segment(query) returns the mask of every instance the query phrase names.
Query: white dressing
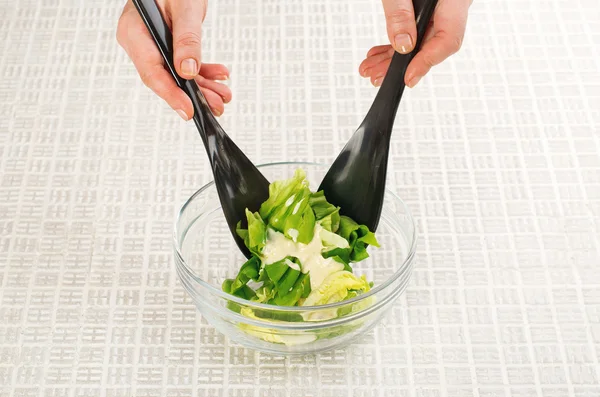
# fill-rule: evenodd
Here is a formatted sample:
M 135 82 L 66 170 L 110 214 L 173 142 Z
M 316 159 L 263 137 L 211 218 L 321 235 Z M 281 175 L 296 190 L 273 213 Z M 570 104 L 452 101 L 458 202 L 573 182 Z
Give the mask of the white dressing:
M 297 239 L 299 235 L 299 231 L 297 229 L 291 228 L 287 230 L 288 235 L 291 237 L 294 242 L 297 242 Z
M 313 239 L 307 244 L 295 242 L 287 238 L 281 233 L 269 228 L 267 234 L 267 241 L 262 253 L 262 258 L 265 264 L 270 264 L 281 260 L 289 256 L 298 258 L 301 264 L 301 271 L 304 273 L 310 273 L 311 290 L 318 288 L 326 277 L 335 272 L 343 270 L 344 265 L 331 258 L 323 258 L 322 251 L 324 247 L 321 238 L 320 234 L 323 229 L 318 223 L 315 226 Z
M 301 270 L 299 265 L 288 259 L 286 259 L 285 262 L 287 266 L 294 270 L 299 271 Z

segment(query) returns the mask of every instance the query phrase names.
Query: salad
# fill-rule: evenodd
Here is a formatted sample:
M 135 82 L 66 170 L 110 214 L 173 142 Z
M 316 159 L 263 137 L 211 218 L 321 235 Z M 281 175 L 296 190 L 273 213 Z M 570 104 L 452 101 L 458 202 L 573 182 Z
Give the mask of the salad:
M 347 300 L 369 291 L 372 286 L 365 276 L 359 277 L 353 273 L 352 264 L 368 258 L 367 246 L 379 246 L 376 236 L 364 225 L 360 225 L 347 216 L 340 215 L 340 208 L 328 202 L 322 191 L 311 193 L 305 172 L 298 168 L 291 179 L 272 182 L 269 187 L 269 197 L 261 206 L 258 212 L 252 212 L 246 209 L 247 227 L 243 229 L 241 220 L 237 227 L 237 232 L 253 255 L 242 266 L 235 278 L 227 279 L 222 283 L 222 289 L 229 294 L 255 302 L 283 306 L 317 306 Z M 253 310 L 233 304 L 229 308 L 249 317 L 257 317 Z M 345 313 L 334 312 L 325 317 L 332 318 Z M 302 320 L 322 320 L 322 313 L 320 318 L 305 318 Z

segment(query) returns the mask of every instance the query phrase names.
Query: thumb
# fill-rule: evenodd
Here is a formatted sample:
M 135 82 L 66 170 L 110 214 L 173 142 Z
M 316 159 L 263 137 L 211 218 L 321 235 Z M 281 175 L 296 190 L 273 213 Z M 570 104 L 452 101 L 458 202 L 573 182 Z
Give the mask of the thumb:
M 388 36 L 393 47 L 396 51 L 403 54 L 410 53 L 414 48 L 416 41 L 416 25 L 412 0 L 382 0 L 386 21 Z
M 171 3 L 171 9 L 175 68 L 177 72 L 182 78 L 191 79 L 198 75 L 200 69 L 201 57 L 201 28 L 206 12 L 206 2 L 195 0 L 178 0 Z

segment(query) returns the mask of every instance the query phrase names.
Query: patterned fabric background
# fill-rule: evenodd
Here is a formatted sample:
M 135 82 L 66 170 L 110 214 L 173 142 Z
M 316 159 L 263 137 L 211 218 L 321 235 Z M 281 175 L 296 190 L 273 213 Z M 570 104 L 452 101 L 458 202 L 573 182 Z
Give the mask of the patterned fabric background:
M 600 391 L 600 9 L 597 0 L 474 0 L 463 50 L 406 93 L 400 108 L 393 139 L 388 185 L 404 198 L 418 219 L 420 241 L 412 282 L 389 316 L 375 330 L 349 348 L 314 356 L 283 358 L 256 353 L 228 342 L 200 317 L 176 278 L 171 248 L 173 215 L 190 194 L 213 177 L 193 123 L 186 123 L 142 85 L 126 55 L 116 44 L 115 31 L 123 0 L 0 0 L 0 397 L 52 396 L 337 397 L 496 397 L 599 397 Z M 369 47 L 386 42 L 382 7 L 378 0 L 211 0 L 204 32 L 204 59 L 229 65 L 234 99 L 221 119 L 226 130 L 256 163 L 287 160 L 332 161 L 366 112 L 376 91 L 358 75 L 358 66 Z

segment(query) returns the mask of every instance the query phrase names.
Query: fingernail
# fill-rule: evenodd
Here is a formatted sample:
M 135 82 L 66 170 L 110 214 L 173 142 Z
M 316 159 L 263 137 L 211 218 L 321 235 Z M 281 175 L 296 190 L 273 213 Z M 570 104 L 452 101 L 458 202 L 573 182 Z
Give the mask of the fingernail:
M 180 109 L 176 109 L 177 114 L 178 114 L 183 120 L 188 121 L 189 119 L 187 115 L 184 111 Z
M 359 72 L 362 77 L 367 77 L 367 74 L 368 68 L 364 68 L 366 69 L 361 69 Z
M 400 34 L 396 35 L 394 39 L 395 47 L 396 50 L 403 54 L 409 53 L 413 48 L 413 44 L 412 40 L 411 35 L 403 33 L 405 34 Z
M 222 111 L 221 113 L 218 109 L 212 109 L 213 114 L 217 117 L 218 117 L 222 115 Z
M 409 80 L 408 84 L 407 84 L 409 88 L 413 88 L 421 79 L 421 77 L 417 77 L 419 76 L 415 77 L 414 77 L 410 80 Z
M 215 80 L 224 81 L 229 79 L 230 78 L 226 75 L 219 75 L 215 77 Z
M 379 87 L 380 86 L 382 82 L 384 77 L 382 76 L 383 77 L 379 77 L 375 79 L 373 83 L 375 87 Z
M 182 73 L 188 76 L 196 76 L 198 73 L 198 66 L 197 61 L 191 58 L 187 58 L 189 59 L 184 59 L 181 63 L 181 67 Z

